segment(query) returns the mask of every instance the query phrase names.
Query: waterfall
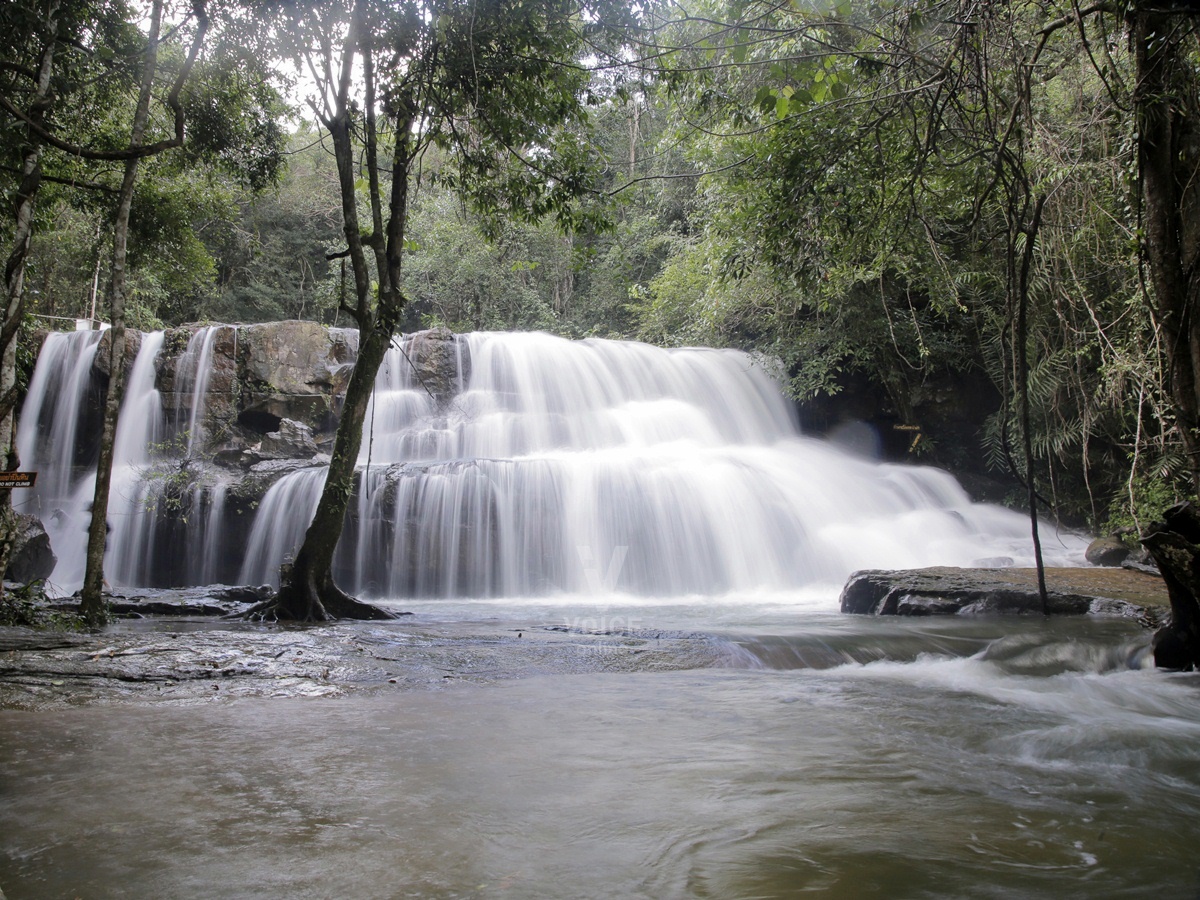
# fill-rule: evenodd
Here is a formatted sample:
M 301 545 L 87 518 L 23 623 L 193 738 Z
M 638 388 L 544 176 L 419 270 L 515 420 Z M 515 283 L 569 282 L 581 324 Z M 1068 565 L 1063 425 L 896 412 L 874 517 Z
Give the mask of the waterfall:
M 439 348 L 410 335 L 386 354 L 366 418 L 356 486 L 334 570 L 340 585 L 363 596 L 453 598 L 570 594 L 704 595 L 836 585 L 859 568 L 971 564 L 1004 555 L 1019 565 L 1031 564 L 1027 519 L 1013 512 L 972 502 L 950 474 L 932 468 L 872 463 L 800 434 L 791 408 L 764 362 L 734 350 L 667 350 L 637 343 L 602 340 L 570 341 L 539 333 L 461 335 Z M 155 387 L 163 333 L 147 334 L 132 368 L 118 431 L 107 570 L 111 585 L 276 582 L 280 565 L 293 557 L 316 508 L 327 471 L 323 465 L 296 463 L 256 503 L 233 489 L 242 475 L 200 459 L 216 328 L 197 329 L 175 366 L 174 398 Z M 84 333 L 48 337 L 26 403 L 19 436 L 21 453 L 43 472 L 25 506 L 45 518 L 61 562 L 53 582 L 68 591 L 80 580 L 95 455 L 83 438 L 97 337 Z M 1079 537 L 1046 541 L 1051 564 L 1078 563 L 1083 553 Z
M 14 491 L 14 506 L 18 511 L 38 516 L 46 529 L 59 562 L 54 574 L 54 585 L 63 584 L 69 593 L 82 583 L 88 514 L 94 486 L 94 467 L 99 446 L 94 437 L 101 422 L 102 406 L 93 380 L 93 366 L 101 337 L 99 330 L 48 334 L 43 345 L 20 417 L 16 442 L 23 467 L 39 472 L 35 489 Z
M 181 442 L 185 444 L 185 455 L 189 460 L 195 456 L 198 448 L 203 447 L 205 438 L 202 426 L 212 368 L 214 342 L 221 326 L 209 326 L 197 330 L 190 338 L 186 350 L 179 358 L 176 371 L 176 421 L 187 423 L 180 436 Z
M 65 496 L 81 475 L 79 463 L 80 450 L 76 436 L 81 421 L 90 407 L 98 407 L 98 397 L 89 394 L 92 386 L 92 368 L 102 333 L 97 330 L 68 333 L 51 333 L 46 336 L 22 411 L 17 439 L 18 451 L 23 464 L 38 469 L 39 475 L 36 490 L 18 503 L 29 511 L 42 516 L 52 514 L 54 506 L 46 507 L 50 501 Z M 98 445 L 89 449 L 98 452 Z
M 951 476 L 937 469 L 870 463 L 798 434 L 791 408 L 764 367 L 743 352 L 712 350 L 665 350 L 641 344 L 598 340 L 576 342 L 535 334 L 474 334 L 458 338 L 460 392 L 441 406 L 419 381 L 401 350 L 392 350 L 379 374 L 359 461 L 359 487 L 337 563 L 339 582 L 365 596 L 470 597 L 559 593 L 702 594 L 795 588 L 815 583 L 837 583 L 858 568 L 969 564 L 1002 554 L 1028 565 L 1028 523 L 1021 515 L 972 502 Z M 257 517 L 242 579 L 273 581 L 279 564 L 296 551 L 320 494 L 324 469 L 309 469 L 285 477 L 270 490 Z M 1050 559 L 1069 563 L 1082 552 L 1078 539 L 1070 538 Z
M 166 499 L 163 480 L 153 477 L 152 467 L 165 451 L 163 445 L 167 437 L 160 393 L 155 384 L 155 363 L 164 341 L 164 332 L 154 332 L 145 335 L 129 375 L 120 413 L 115 441 L 108 513 L 110 532 L 106 557 L 106 571 L 111 584 L 137 584 L 142 582 L 153 569 L 155 558 L 155 540 Z M 173 462 L 167 461 L 162 464 L 168 468 Z
M 154 584 L 154 574 L 163 564 L 163 545 L 170 547 L 172 536 L 166 532 L 178 522 L 176 506 L 189 500 L 197 511 L 206 506 L 211 514 L 191 517 L 202 526 L 199 563 L 190 562 L 197 552 L 195 543 L 182 534 L 174 550 L 188 560 L 187 573 L 203 580 L 215 572 L 224 490 L 218 486 L 210 500 L 196 484 L 181 490 L 171 477 L 181 471 L 181 460 L 172 454 L 172 443 L 186 444 L 190 458 L 203 403 L 211 357 L 211 329 L 202 329 L 188 346 L 194 358 L 205 359 L 202 370 L 191 364 L 188 378 L 190 405 L 187 430 L 177 436 L 169 427 L 157 381 L 156 363 L 166 337 L 162 331 L 145 334 L 128 377 L 116 432 L 108 514 L 109 534 L 105 567 L 107 581 L 113 586 Z M 95 483 L 96 438 L 102 408 L 92 369 L 100 332 L 50 333 L 38 361 L 21 420 L 18 439 L 23 459 L 40 472 L 37 490 L 21 507 L 42 517 L 59 560 L 52 579 L 51 589 L 66 594 L 81 586 L 86 562 L 86 542 Z M 78 424 L 91 412 L 94 426 L 86 441 L 78 439 Z
M 261 504 L 239 576 L 240 581 L 249 584 L 271 583 L 278 585 L 278 567 L 299 548 L 305 530 L 315 514 L 325 476 L 325 469 L 315 467 L 302 470 L 281 480 L 271 488 Z

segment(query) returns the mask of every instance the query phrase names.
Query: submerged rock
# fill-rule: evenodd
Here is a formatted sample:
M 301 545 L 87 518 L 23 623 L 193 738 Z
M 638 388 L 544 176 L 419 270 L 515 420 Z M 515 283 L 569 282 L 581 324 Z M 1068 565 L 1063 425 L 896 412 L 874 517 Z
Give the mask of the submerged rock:
M 1001 613 L 1043 613 L 1034 569 L 969 569 L 934 567 L 914 570 L 868 570 L 852 574 L 840 597 L 841 612 L 854 614 L 914 616 Z M 1144 572 L 1107 568 L 1052 568 L 1046 570 L 1050 614 L 1087 614 L 1135 616 L 1156 621 L 1169 608 L 1164 580 Z

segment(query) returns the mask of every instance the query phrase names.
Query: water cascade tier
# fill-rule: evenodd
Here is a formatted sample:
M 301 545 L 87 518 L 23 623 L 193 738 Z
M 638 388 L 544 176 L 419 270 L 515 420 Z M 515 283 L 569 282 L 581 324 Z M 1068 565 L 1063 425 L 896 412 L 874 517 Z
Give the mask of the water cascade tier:
M 663 596 L 787 590 L 840 582 L 860 568 L 978 564 L 982 558 L 1031 563 L 1027 520 L 999 507 L 972 503 L 951 475 L 932 468 L 874 463 L 801 435 L 766 361 L 730 350 L 666 350 L 638 343 L 600 340 L 570 341 L 539 333 L 452 334 L 444 329 L 397 338 L 380 371 L 367 417 L 356 485 L 336 563 L 336 578 L 348 591 L 370 597 L 468 598 L 566 594 Z M 167 586 L 224 582 L 277 583 L 279 567 L 295 554 L 320 496 L 338 405 L 356 347 L 353 333 L 296 322 L 249 326 L 196 326 L 140 336 L 131 358 L 117 441 L 107 571 L 112 585 Z M 42 475 L 20 505 L 44 520 L 60 560 L 53 587 L 67 593 L 81 582 L 107 346 L 95 332 L 48 335 L 23 410 L 18 441 L 23 461 Z M 1082 540 L 1061 534 L 1047 543 L 1051 563 L 1081 559 Z

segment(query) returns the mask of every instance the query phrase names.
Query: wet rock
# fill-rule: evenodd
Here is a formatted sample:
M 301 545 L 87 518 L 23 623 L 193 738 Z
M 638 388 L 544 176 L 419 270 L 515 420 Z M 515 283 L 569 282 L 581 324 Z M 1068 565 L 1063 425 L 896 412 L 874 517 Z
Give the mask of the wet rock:
M 119 618 L 135 618 L 164 616 L 217 617 L 241 614 L 250 607 L 273 594 L 271 587 L 209 585 L 189 588 L 153 589 L 131 589 L 107 595 L 105 599 L 113 615 Z M 77 608 L 74 602 L 60 602 L 51 606 L 66 612 L 74 612 Z
M 469 359 L 466 354 L 465 346 L 461 346 L 455 335 L 447 328 L 436 328 L 414 334 L 408 344 L 407 354 L 414 368 L 417 380 L 442 408 L 459 392 L 460 378 L 460 358 L 462 367 L 461 382 L 465 383 L 469 377 Z
M 50 539 L 40 520 L 31 515 L 17 514 L 16 519 L 17 533 L 4 579 L 24 584 L 49 578 L 53 572 L 58 559 L 52 549 Z
M 1090 543 L 1085 552 L 1085 557 L 1088 562 L 1097 566 L 1121 566 L 1132 556 L 1136 553 L 1135 549 L 1116 536 L 1109 536 L 1096 539 Z
M 112 332 L 110 328 L 102 333 L 96 354 L 93 360 L 92 371 L 106 383 L 110 374 L 110 360 L 112 349 Z M 143 336 L 142 332 L 126 328 L 125 333 L 125 361 L 126 373 L 130 369 L 140 349 Z
M 264 434 L 276 430 L 280 421 L 286 418 L 301 422 L 316 432 L 329 428 L 336 417 L 337 406 L 345 386 L 345 364 L 352 362 L 357 352 L 356 333 L 345 330 L 332 330 L 312 322 L 289 321 L 244 326 L 239 329 L 238 363 L 242 389 L 239 422 Z
M 257 456 L 262 460 L 279 459 L 312 459 L 319 452 L 312 430 L 305 424 L 287 418 L 280 420 L 279 431 L 268 433 L 262 440 L 256 452 Z
M 275 593 L 273 588 L 269 585 L 264 584 L 256 587 L 246 586 L 235 586 L 229 587 L 211 586 L 207 589 L 210 595 L 217 599 L 237 603 L 252 605 L 271 598 Z
M 247 472 L 230 482 L 227 493 L 227 502 L 250 515 L 272 486 L 287 474 L 319 464 L 328 464 L 328 457 L 319 456 L 313 459 L 298 460 L 286 459 L 265 460 L 254 463 Z
M 201 620 L 190 617 L 121 621 L 101 632 L 61 638 L 0 627 L 0 662 L 0 708 L 40 709 L 94 703 L 159 703 L 210 699 L 217 682 L 222 697 L 301 697 L 439 687 L 447 681 L 488 684 L 511 678 L 590 672 L 634 672 L 673 671 L 717 665 L 727 658 L 724 645 L 705 636 L 676 633 L 559 633 L 525 625 L 520 631 L 492 623 L 420 624 L 409 621 L 342 623 L 317 628 L 287 629 L 212 618 Z M 157 599 L 144 598 L 147 604 L 171 602 L 170 592 L 157 592 Z M 132 596 L 116 602 L 134 603 Z
M 924 569 L 891 571 L 871 570 L 853 574 L 841 594 L 841 612 L 854 614 L 915 616 L 995 613 L 1042 614 L 1042 607 L 1034 569 L 966 569 L 938 567 Z M 1059 568 L 1046 570 L 1050 614 L 1125 615 L 1158 620 L 1168 604 L 1166 588 L 1161 578 L 1127 569 L 1091 569 Z

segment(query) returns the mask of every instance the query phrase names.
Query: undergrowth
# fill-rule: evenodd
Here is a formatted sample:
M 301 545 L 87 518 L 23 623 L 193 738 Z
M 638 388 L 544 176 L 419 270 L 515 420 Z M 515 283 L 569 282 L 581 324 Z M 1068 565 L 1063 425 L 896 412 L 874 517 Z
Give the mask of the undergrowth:
M 23 585 L 6 589 L 0 599 L 0 626 L 23 627 L 45 630 L 76 631 L 85 629 L 84 620 L 76 614 L 48 608 L 44 582 L 36 580 Z

